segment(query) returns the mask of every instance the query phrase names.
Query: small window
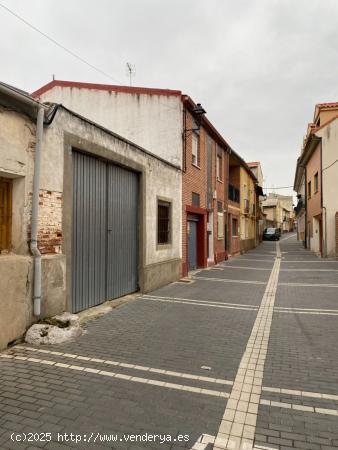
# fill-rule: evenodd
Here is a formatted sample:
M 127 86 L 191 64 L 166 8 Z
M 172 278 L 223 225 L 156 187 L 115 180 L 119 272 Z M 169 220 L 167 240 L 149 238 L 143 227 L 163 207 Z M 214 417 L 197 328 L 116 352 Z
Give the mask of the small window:
M 314 176 L 314 193 L 318 192 L 318 171 Z
M 171 236 L 170 237 L 171 217 L 170 219 L 171 213 L 171 204 L 168 202 L 158 200 L 158 227 L 157 240 L 158 244 L 169 244 Z
M 233 218 L 232 221 L 232 236 L 234 237 L 238 236 L 238 222 L 237 218 Z
M 11 246 L 11 235 L 12 213 L 12 179 L 0 178 L 0 252 L 4 250 L 9 250 Z
M 193 192 L 192 195 L 192 206 L 199 207 L 200 207 L 200 194 Z
M 311 189 L 311 181 L 309 181 L 308 184 L 308 198 L 310 198 L 312 194 Z
M 193 132 L 192 135 L 192 164 L 199 166 L 199 136 L 197 133 Z
M 216 167 L 216 172 L 217 180 L 222 181 L 222 149 L 218 148 L 217 150 Z

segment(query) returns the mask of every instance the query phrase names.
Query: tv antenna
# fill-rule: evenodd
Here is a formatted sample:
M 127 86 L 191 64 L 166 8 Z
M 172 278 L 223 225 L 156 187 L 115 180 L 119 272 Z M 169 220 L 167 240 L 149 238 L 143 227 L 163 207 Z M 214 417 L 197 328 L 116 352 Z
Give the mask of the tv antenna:
M 126 65 L 127 72 L 127 76 L 129 76 L 130 87 L 131 85 L 132 87 L 132 77 L 135 76 L 136 72 L 136 70 L 135 65 L 130 64 L 132 63 L 127 62 Z

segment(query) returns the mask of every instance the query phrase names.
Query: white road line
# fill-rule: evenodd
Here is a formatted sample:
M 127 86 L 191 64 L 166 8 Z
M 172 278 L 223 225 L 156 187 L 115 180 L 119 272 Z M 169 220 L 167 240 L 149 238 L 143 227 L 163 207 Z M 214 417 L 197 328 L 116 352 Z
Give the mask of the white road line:
M 326 394 L 313 392 L 297 390 L 279 388 L 267 387 L 262 387 L 262 391 L 275 393 L 280 394 L 284 394 L 297 396 L 329 400 L 338 401 L 338 395 L 330 394 Z
M 222 270 L 222 271 L 226 269 L 233 269 L 231 268 L 237 269 L 254 270 L 267 271 L 271 271 L 271 268 L 261 268 L 245 266 L 239 266 L 227 265 L 223 265 L 223 267 L 221 268 L 213 268 L 210 270 Z M 292 270 L 291 268 L 290 270 Z
M 280 307 L 278 306 L 274 308 L 276 309 L 291 310 L 307 311 L 322 312 L 337 312 L 338 314 L 338 310 L 334 309 L 326 309 L 310 308 L 306 308 L 288 307 Z
M 279 282 L 279 286 L 285 286 L 304 287 L 329 287 L 338 288 L 338 284 L 330 284 L 312 283 L 295 283 Z
M 197 280 L 212 281 L 227 283 L 233 283 L 246 284 L 265 285 L 267 284 L 267 282 L 259 281 L 238 280 L 230 279 L 217 278 L 207 277 L 197 277 L 193 276 L 193 279 Z
M 317 272 L 338 272 L 338 269 L 296 269 L 292 268 L 288 269 L 288 268 L 286 269 L 280 269 L 281 272 Z
M 325 408 L 306 406 L 305 405 L 293 404 L 285 402 L 281 402 L 269 400 L 261 399 L 260 404 L 267 406 L 277 407 L 282 408 L 291 409 L 306 412 L 330 415 L 338 416 L 338 410 Z
M 240 306 L 257 309 L 259 308 L 259 305 L 243 304 L 236 303 L 222 302 L 215 301 L 209 300 L 201 300 L 182 298 L 177 297 L 159 296 L 149 295 L 145 294 L 142 298 L 147 297 L 158 299 L 179 300 L 186 301 L 201 302 L 206 303 L 219 304 L 231 306 Z
M 228 260 L 230 263 L 232 260 L 241 261 L 248 261 L 263 262 L 271 264 L 275 261 L 274 260 L 273 258 L 269 259 L 257 259 L 249 258 L 235 257 Z M 222 263 L 219 264 L 223 265 L 227 263 L 226 262 Z
M 322 315 L 337 316 L 338 314 L 338 312 L 335 313 L 331 312 L 320 312 L 306 311 L 288 310 L 280 310 L 279 308 L 275 308 L 274 311 L 277 313 L 282 313 L 297 314 L 301 314 L 318 315 Z
M 209 377 L 178 372 L 128 363 L 123 363 L 115 361 L 96 358 L 87 357 L 80 355 L 65 353 L 32 347 L 20 346 L 15 346 L 13 350 L 22 350 L 35 353 L 39 353 L 59 356 L 74 360 L 93 362 L 98 363 L 142 371 L 147 371 L 153 373 L 158 373 L 170 377 L 177 377 L 199 381 L 232 386 L 233 382 L 229 380 Z M 265 392 L 290 395 L 304 397 L 321 400 L 322 399 L 327 400 L 338 401 L 338 395 L 298 390 L 263 386 L 261 390 Z M 7 359 L 11 359 L 35 362 L 45 361 L 43 364 L 50 365 L 56 365 L 57 361 L 49 360 L 42 360 L 38 358 L 30 358 L 26 356 L 5 353 L 0 354 L 0 358 Z M 86 372 L 99 373 L 99 369 L 86 368 Z M 56 366 L 68 368 L 69 364 L 60 363 Z M 81 370 L 82 366 L 74 366 L 77 370 Z
M 58 367 L 81 372 L 84 374 L 93 373 L 99 375 L 125 380 L 132 382 L 140 383 L 158 386 L 171 389 L 190 392 L 205 395 L 228 398 L 229 394 L 226 392 L 213 390 L 194 387 L 181 384 L 171 383 L 161 381 L 153 379 L 130 376 L 122 373 L 117 373 L 109 371 L 105 371 L 82 366 L 66 364 L 49 360 L 44 360 L 36 358 L 8 355 L 10 354 L 2 354 L 0 358 L 14 359 L 31 362 L 43 365 L 49 365 L 54 367 Z
M 229 380 L 216 378 L 173 371 L 151 367 L 134 364 L 120 362 L 111 360 L 107 360 L 95 358 L 86 357 L 79 355 L 65 353 L 43 349 L 31 347 L 21 346 L 17 346 L 13 349 L 26 350 L 33 352 L 41 353 L 59 356 L 72 359 L 83 360 L 90 362 L 100 363 L 104 364 L 109 365 L 142 371 L 162 374 L 163 375 L 177 377 L 194 380 L 203 381 L 211 383 L 227 385 L 233 385 L 233 382 Z M 0 357 L 5 358 L 9 357 L 12 355 L 6 356 L 0 354 Z M 20 357 L 16 357 L 16 359 L 22 359 L 21 355 Z
M 142 297 L 142 299 L 152 301 L 164 302 L 169 303 L 182 304 L 198 306 L 213 308 L 230 309 L 240 310 L 253 311 L 257 311 L 257 308 L 254 308 L 250 307 L 250 308 L 238 306 L 228 306 L 220 304 L 216 304 L 204 303 L 203 302 L 199 303 L 195 301 L 188 301 L 172 300 L 156 298 L 150 298 Z
M 322 260 L 323 259 L 311 260 L 287 260 L 283 259 L 282 262 L 283 263 L 295 263 L 299 262 L 304 263 L 338 263 L 338 260 L 330 260 L 326 259 Z
M 292 234 L 292 235 L 285 237 L 283 237 L 280 241 L 282 242 L 291 238 L 295 237 L 296 235 L 297 234 Z
M 276 251 L 277 255 L 269 279 L 247 346 L 240 363 L 239 368 L 233 386 L 215 441 L 214 449 L 227 449 L 227 448 L 251 450 L 253 447 L 256 425 L 258 409 L 262 387 L 262 383 L 264 368 L 268 345 L 279 272 L 281 255 L 278 241 L 276 244 Z

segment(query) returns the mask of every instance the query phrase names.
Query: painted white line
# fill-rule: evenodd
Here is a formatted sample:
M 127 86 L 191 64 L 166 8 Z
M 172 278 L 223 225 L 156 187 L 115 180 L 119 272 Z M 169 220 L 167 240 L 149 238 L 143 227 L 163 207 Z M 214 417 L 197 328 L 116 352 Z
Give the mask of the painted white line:
M 220 270 L 224 271 L 227 269 L 239 269 L 250 270 L 267 271 L 271 271 L 271 268 L 263 268 L 244 266 L 239 266 L 227 265 L 223 265 L 223 267 L 221 268 L 213 268 L 210 270 Z M 290 270 L 292 270 L 291 268 Z
M 273 258 L 269 259 L 257 259 L 249 258 L 239 257 L 235 257 L 228 260 L 229 262 L 234 261 L 246 261 L 263 262 L 268 263 L 272 266 L 274 259 Z M 227 263 L 228 262 L 222 262 L 224 263 L 220 263 L 220 265 L 223 265 Z
M 306 406 L 302 405 L 276 401 L 261 399 L 259 403 L 266 406 L 275 407 L 297 410 L 299 411 L 306 412 L 321 414 L 338 416 L 338 410 L 325 408 Z
M 188 301 L 199 302 L 217 304 L 225 305 L 230 306 L 238 306 L 251 308 L 258 309 L 260 305 L 245 304 L 233 303 L 225 302 L 221 302 L 209 300 L 200 300 L 184 298 L 174 297 L 163 296 L 159 296 L 149 295 L 145 294 L 143 298 L 145 297 L 150 298 L 160 299 L 177 300 Z
M 204 277 L 194 277 L 192 278 L 196 280 L 213 281 L 227 283 L 233 283 L 246 284 L 265 285 L 267 284 L 267 282 L 259 281 L 238 280 L 230 279 L 218 278 Z
M 280 241 L 282 242 L 291 238 L 297 237 L 296 236 L 296 234 L 292 234 L 292 235 L 285 237 L 283 237 Z
M 332 312 L 322 312 L 306 311 L 288 310 L 282 310 L 278 308 L 276 308 L 275 307 L 274 312 L 279 313 L 298 314 L 318 315 L 333 316 L 337 316 L 338 314 L 338 310 L 336 313 Z
M 338 269 L 296 269 L 290 268 L 292 269 L 280 269 L 281 272 L 338 272 Z
M 158 386 L 171 389 L 190 392 L 200 394 L 224 398 L 228 398 L 229 394 L 226 392 L 200 388 L 197 387 L 180 384 L 166 382 L 153 379 L 130 376 L 125 374 L 108 371 L 98 370 L 94 372 L 95 369 L 88 367 L 74 365 L 70 365 L 49 360 L 44 360 L 36 358 L 27 357 L 27 358 L 14 356 L 14 355 L 5 354 L 0 356 L 0 358 L 15 359 L 24 360 L 42 365 L 52 365 L 70 370 L 79 371 L 85 374 L 90 373 L 94 373 L 97 375 L 105 376 L 120 379 L 126 380 L 133 382 Z
M 197 375 L 181 372 L 172 371 L 168 370 L 145 366 L 121 362 L 110 360 L 106 360 L 86 357 L 86 360 L 90 362 L 98 362 L 107 365 L 113 365 L 118 367 L 129 368 L 135 370 L 162 374 L 168 376 L 177 377 L 186 379 L 197 380 L 203 381 L 211 383 L 227 385 L 233 385 L 233 382 L 229 380 Z M 27 351 L 27 350 L 32 352 L 49 354 L 68 358 L 71 357 L 74 359 L 83 360 L 83 356 L 79 355 L 70 355 L 66 353 L 52 351 L 38 348 L 22 346 L 16 346 L 13 350 L 17 349 Z M 11 358 L 12 355 L 5 354 L 0 354 L 0 357 L 5 358 Z M 22 359 L 26 360 L 26 357 L 16 356 L 16 359 Z M 41 360 L 38 358 L 37 362 Z
M 233 382 L 229 380 L 222 379 L 190 374 L 182 372 L 178 372 L 133 364 L 129 363 L 123 363 L 115 361 L 92 358 L 85 356 L 59 352 L 50 350 L 32 347 L 28 347 L 17 345 L 13 350 L 26 350 L 24 351 L 46 354 L 55 355 L 82 361 L 83 360 L 91 362 L 95 361 L 99 361 L 105 364 L 123 367 L 127 367 L 136 370 L 147 371 L 173 377 L 179 377 L 187 379 L 209 382 L 209 383 L 222 384 L 232 386 Z M 338 401 L 338 395 L 307 391 L 263 386 L 261 391 L 281 394 L 285 394 L 303 397 L 307 397 L 327 400 Z M 83 369 L 85 372 L 100 373 L 100 369 L 93 369 L 88 367 Z M 15 355 L 15 360 L 27 361 L 28 356 Z M 0 357 L 6 359 L 14 359 L 12 354 L 2 353 Z M 43 364 L 52 365 L 56 365 L 57 361 L 43 360 Z M 58 363 L 58 367 L 69 367 L 69 364 Z M 30 358 L 31 361 L 38 362 L 42 360 L 36 358 Z
M 258 409 L 261 399 L 262 384 L 265 362 L 268 346 L 279 273 L 281 258 L 280 247 L 278 241 L 276 244 L 276 258 L 265 291 L 252 331 L 238 369 L 231 393 L 224 412 L 223 418 L 216 437 L 214 448 L 219 450 L 231 448 L 236 449 L 253 449 Z
M 253 311 L 257 311 L 257 309 L 250 307 L 250 308 L 238 306 L 228 306 L 220 304 L 216 304 L 202 303 L 204 302 L 199 303 L 194 301 L 188 301 L 172 300 L 156 298 L 151 298 L 143 297 L 144 300 L 155 301 L 170 303 L 191 305 L 207 307 L 212 308 L 232 309 L 239 310 Z
M 338 260 L 330 260 L 326 259 L 322 260 L 323 259 L 309 260 L 303 260 L 305 259 L 299 260 L 287 260 L 283 259 L 282 262 L 283 263 L 295 263 L 299 262 L 304 263 L 338 263 Z
M 279 282 L 279 286 L 284 286 L 303 287 L 323 287 L 334 288 L 338 288 L 338 284 L 330 284 L 312 283 L 295 283 Z
M 310 308 L 306 308 L 288 307 L 282 307 L 276 306 L 275 309 L 288 310 L 305 311 L 324 312 L 337 312 L 338 314 L 338 310 L 336 309 L 326 309 Z
M 275 393 L 282 394 L 292 395 L 297 396 L 313 398 L 329 400 L 338 401 L 338 395 L 330 394 L 319 393 L 313 392 L 296 390 L 279 388 L 267 387 L 262 387 L 262 391 Z

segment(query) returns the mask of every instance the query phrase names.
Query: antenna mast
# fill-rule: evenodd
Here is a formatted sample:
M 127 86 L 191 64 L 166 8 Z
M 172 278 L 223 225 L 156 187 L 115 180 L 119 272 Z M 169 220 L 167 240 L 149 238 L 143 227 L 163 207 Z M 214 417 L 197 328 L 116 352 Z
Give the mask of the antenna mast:
M 127 74 L 129 77 L 130 86 L 132 86 L 132 77 L 135 76 L 136 70 L 135 65 L 130 64 L 132 63 L 127 62 L 126 65 L 127 70 Z

